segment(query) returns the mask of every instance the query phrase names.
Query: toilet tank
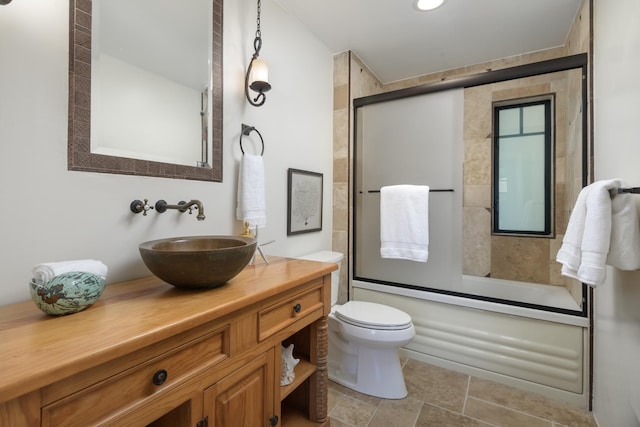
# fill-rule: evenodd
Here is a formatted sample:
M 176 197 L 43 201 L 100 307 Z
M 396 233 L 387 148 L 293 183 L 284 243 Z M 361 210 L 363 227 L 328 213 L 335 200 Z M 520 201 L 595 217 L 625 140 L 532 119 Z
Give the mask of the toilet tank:
M 296 258 L 308 260 L 331 263 L 337 263 L 339 268 L 331 273 L 331 305 L 333 306 L 337 303 L 339 286 L 340 272 L 341 263 L 344 256 L 342 253 L 331 251 L 321 251 L 298 257 Z

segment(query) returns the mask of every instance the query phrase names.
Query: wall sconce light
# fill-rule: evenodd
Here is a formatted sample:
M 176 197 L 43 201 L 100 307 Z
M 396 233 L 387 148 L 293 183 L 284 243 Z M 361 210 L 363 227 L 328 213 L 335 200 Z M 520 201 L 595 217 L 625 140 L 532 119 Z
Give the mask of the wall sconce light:
M 261 4 L 261 0 L 257 0 L 257 26 L 256 35 L 254 41 L 254 53 L 250 61 L 245 78 L 245 95 L 250 104 L 254 106 L 260 106 L 264 104 L 266 100 L 265 92 L 270 90 L 271 86 L 268 82 L 268 70 L 267 63 L 263 60 L 258 58 L 262 44 L 260 25 Z M 248 89 L 250 89 L 258 93 L 256 97 L 252 99 Z
M 9 4 L 12 0 L 0 0 L 0 5 L 5 5 Z

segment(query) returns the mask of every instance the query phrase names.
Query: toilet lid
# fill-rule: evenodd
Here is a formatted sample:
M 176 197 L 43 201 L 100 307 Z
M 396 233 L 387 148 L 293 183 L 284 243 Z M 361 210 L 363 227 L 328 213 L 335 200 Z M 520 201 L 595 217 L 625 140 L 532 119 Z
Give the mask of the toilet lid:
M 350 301 L 336 308 L 334 312 L 337 318 L 353 325 L 366 328 L 392 330 L 404 329 L 410 327 L 412 321 L 410 316 L 406 313 L 400 310 L 384 305 L 375 303 L 360 301 Z

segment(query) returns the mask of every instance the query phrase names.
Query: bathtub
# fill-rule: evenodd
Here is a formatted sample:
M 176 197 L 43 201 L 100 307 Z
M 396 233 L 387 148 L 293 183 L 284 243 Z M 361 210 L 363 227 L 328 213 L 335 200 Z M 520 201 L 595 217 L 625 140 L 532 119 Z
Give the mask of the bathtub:
M 465 275 L 461 291 L 472 289 L 477 294 L 480 289 L 486 298 L 478 299 L 423 290 L 406 288 L 353 279 L 353 299 L 381 303 L 395 307 L 411 315 L 417 335 L 402 351 L 406 357 L 564 400 L 584 408 L 588 407 L 589 392 L 588 381 L 588 318 L 567 312 L 578 313 L 582 311 L 565 289 L 534 284 L 530 286 L 515 282 L 507 283 Z M 533 307 L 550 304 L 561 307 L 562 312 L 541 310 Z M 514 294 L 524 303 L 519 305 L 505 304 L 497 301 L 513 299 Z

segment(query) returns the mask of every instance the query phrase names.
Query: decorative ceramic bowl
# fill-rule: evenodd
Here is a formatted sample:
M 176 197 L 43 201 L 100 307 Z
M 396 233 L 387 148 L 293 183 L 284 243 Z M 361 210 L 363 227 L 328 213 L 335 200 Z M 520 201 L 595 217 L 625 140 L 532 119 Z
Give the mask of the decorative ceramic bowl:
M 102 294 L 105 287 L 106 280 L 100 276 L 85 272 L 67 272 L 54 277 L 48 282 L 44 284 L 37 284 L 33 278 L 30 283 L 31 298 L 38 308 L 48 314 L 57 316 L 75 313 L 83 310 L 95 303 Z

